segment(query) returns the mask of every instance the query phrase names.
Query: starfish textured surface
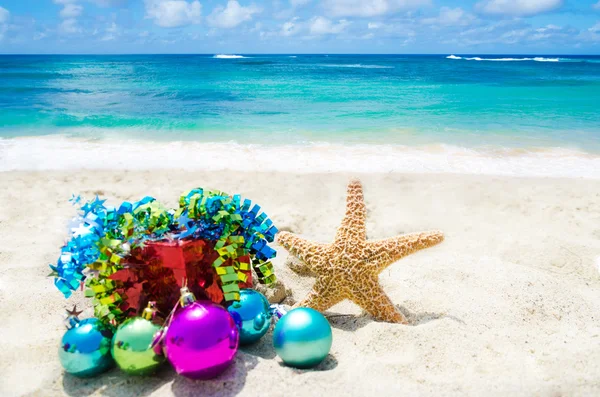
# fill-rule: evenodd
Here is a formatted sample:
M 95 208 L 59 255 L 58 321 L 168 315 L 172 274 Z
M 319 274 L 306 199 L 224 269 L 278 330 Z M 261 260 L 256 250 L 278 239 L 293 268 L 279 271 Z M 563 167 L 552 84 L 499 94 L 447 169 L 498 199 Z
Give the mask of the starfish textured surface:
M 366 234 L 366 207 L 364 201 L 362 185 L 359 180 L 353 180 L 349 183 L 345 216 L 336 234 L 334 242 L 330 244 L 315 243 L 288 232 L 280 232 L 277 236 L 277 241 L 292 254 L 305 263 L 310 272 L 316 275 L 316 283 L 305 299 L 295 306 L 310 307 L 322 312 L 345 299 L 350 299 L 361 307 L 377 320 L 398 323 L 407 323 L 406 319 L 385 293 L 378 280 L 380 272 L 396 261 L 416 251 L 433 246 L 443 241 L 443 232 L 435 231 L 409 234 L 368 242 Z

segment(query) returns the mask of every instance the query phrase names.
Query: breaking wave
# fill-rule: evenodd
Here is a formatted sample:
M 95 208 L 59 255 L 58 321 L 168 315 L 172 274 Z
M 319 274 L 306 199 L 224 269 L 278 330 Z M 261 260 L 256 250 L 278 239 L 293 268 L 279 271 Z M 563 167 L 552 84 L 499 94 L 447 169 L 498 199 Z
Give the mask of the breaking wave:
M 222 59 L 235 59 L 246 58 L 245 56 L 239 55 L 231 54 L 233 55 L 221 54 L 216 54 L 218 55 L 214 55 L 213 58 Z
M 394 67 L 392 66 L 374 65 L 352 64 L 324 64 L 321 66 L 328 67 L 349 68 L 354 68 L 373 69 L 390 69 Z
M 558 148 L 507 148 L 503 147 L 473 148 L 440 144 L 416 146 L 381 144 L 369 144 L 349 145 L 326 143 L 289 144 L 283 145 L 245 144 L 233 142 L 198 142 L 182 141 L 162 142 L 143 140 L 124 140 L 117 136 L 103 140 L 70 138 L 62 136 L 0 139 L 0 171 L 105 169 L 126 170 L 181 169 L 183 163 L 187 170 L 218 171 L 226 170 L 250 172 L 284 172 L 307 173 L 336 172 L 368 173 L 373 172 L 442 173 L 579 178 L 600 179 L 600 156 L 574 149 Z M 228 153 L 228 162 L 222 162 L 222 153 Z M 270 158 L 268 162 L 256 162 L 256 158 Z M 111 157 L 115 161 L 105 161 Z
M 450 55 L 445 58 L 450 59 L 458 60 L 479 61 L 487 61 L 506 62 L 525 61 L 548 62 L 559 62 L 562 60 L 559 58 L 552 58 L 538 57 L 528 58 L 530 57 L 524 58 L 492 58 L 470 57 L 463 57 L 452 55 Z

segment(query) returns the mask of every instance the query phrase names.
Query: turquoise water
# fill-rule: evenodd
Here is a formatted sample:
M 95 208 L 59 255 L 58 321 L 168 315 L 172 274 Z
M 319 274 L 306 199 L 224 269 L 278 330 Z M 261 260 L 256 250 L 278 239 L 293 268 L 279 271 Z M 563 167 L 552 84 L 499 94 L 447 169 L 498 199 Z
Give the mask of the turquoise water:
M 280 143 L 291 144 L 307 142 L 362 143 L 413 145 L 442 143 L 465 146 L 568 147 L 600 152 L 600 56 L 472 56 L 424 55 L 249 55 L 234 58 L 206 55 L 64 56 L 0 56 L 0 138 L 56 134 L 76 137 L 106 139 L 126 137 L 151 140 L 236 141 L 242 143 Z

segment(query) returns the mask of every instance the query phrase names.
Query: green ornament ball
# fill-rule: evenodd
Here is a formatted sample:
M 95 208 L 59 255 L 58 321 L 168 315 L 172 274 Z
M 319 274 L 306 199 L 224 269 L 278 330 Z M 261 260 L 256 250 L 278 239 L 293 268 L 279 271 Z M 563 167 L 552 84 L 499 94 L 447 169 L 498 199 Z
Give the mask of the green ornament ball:
M 310 368 L 315 366 L 325 359 L 329 352 L 332 345 L 332 331 L 329 323 L 323 315 L 314 309 L 308 308 L 297 308 L 288 312 L 278 321 L 273 332 L 273 343 L 277 354 L 283 361 L 287 365 L 298 368 Z
M 161 364 L 165 361 L 165 357 L 155 353 L 151 346 L 155 335 L 161 328 L 161 327 L 142 317 L 135 317 L 127 320 L 119 326 L 113 338 L 112 345 L 112 355 L 119 368 L 126 373 L 132 375 L 149 375 L 156 371 Z

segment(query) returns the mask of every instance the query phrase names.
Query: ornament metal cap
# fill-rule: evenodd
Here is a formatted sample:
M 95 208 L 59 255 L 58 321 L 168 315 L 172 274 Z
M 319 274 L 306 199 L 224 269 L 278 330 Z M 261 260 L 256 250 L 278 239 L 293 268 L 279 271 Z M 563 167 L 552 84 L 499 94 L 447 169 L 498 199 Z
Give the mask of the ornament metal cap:
M 182 307 L 185 307 L 195 302 L 197 300 L 196 299 L 193 293 L 189 291 L 189 289 L 185 286 L 180 289 L 181 296 L 180 299 L 180 303 Z
M 156 306 L 156 302 L 154 301 L 150 301 L 147 306 L 144 310 L 141 317 L 147 320 L 152 321 L 154 318 L 157 312 Z

